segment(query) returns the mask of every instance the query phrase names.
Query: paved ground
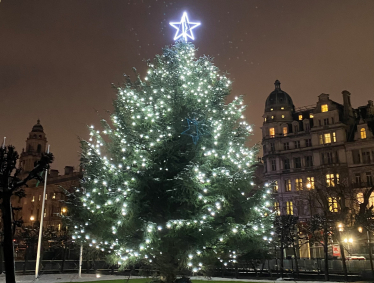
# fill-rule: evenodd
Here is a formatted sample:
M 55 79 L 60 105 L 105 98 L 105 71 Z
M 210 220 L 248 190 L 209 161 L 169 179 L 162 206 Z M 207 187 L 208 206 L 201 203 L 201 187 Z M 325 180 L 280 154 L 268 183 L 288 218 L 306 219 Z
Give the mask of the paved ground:
M 46 274 L 41 276 L 36 281 L 33 275 L 20 275 L 16 276 L 17 283 L 50 283 L 73 282 L 81 282 L 101 280 L 107 280 L 122 279 L 127 280 L 128 276 L 103 275 L 97 278 L 95 274 L 83 274 L 82 278 L 78 278 L 78 274 Z M 253 282 L 260 282 L 264 283 L 273 282 L 280 282 L 278 281 L 259 280 L 249 279 L 238 279 L 222 278 L 214 277 L 210 280 L 215 281 L 230 281 Z M 209 281 L 206 277 L 192 277 L 191 280 L 205 280 Z M 324 281 L 298 281 L 301 283 L 321 283 Z M 0 283 L 5 283 L 5 275 L 1 274 L 0 277 Z M 338 282 L 329 281 L 329 283 L 336 283 Z M 141 277 L 130 277 L 133 279 Z M 297 283 L 297 281 L 288 281 L 291 282 Z

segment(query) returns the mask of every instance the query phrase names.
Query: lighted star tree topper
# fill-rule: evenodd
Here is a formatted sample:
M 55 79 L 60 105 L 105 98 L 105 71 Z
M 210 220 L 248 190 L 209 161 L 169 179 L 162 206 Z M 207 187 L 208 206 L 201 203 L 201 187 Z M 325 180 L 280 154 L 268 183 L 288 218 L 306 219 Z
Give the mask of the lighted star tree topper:
M 176 28 L 176 33 L 173 40 L 177 40 L 182 37 L 183 38 L 185 42 L 187 42 L 187 38 L 194 40 L 194 36 L 192 30 L 201 24 L 199 23 L 201 22 L 190 22 L 188 18 L 188 16 L 186 12 L 183 13 L 183 14 L 180 22 L 170 22 L 169 24 L 175 28 Z
M 163 49 L 163 53 L 148 63 L 147 75 L 143 80 L 138 73 L 135 80 L 126 79 L 124 84 L 116 87 L 117 91 L 111 122 L 103 121 L 101 130 L 90 126 L 90 139 L 82 142 L 81 163 L 84 169 L 84 181 L 79 194 L 81 205 L 72 210 L 74 240 L 87 242 L 92 246 L 110 254 L 113 261 L 125 267 L 131 264 L 139 264 L 158 271 L 167 283 L 174 282 L 177 275 L 187 271 L 202 272 L 213 266 L 234 265 L 240 260 L 265 252 L 267 243 L 272 240 L 270 230 L 273 212 L 270 206 L 270 189 L 256 186 L 254 173 L 257 160 L 257 148 L 247 148 L 246 143 L 252 129 L 243 116 L 244 107 L 242 97 L 236 97 L 231 103 L 226 103 L 231 90 L 231 82 L 212 62 L 209 57 L 195 58 L 196 49 L 192 43 L 181 40 Z

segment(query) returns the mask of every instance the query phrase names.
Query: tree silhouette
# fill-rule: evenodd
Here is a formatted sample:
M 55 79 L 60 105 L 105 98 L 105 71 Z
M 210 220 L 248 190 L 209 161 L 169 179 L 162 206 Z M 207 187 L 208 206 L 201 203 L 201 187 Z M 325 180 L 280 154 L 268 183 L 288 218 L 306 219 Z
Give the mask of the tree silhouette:
M 53 155 L 50 153 L 43 154 L 32 171 L 24 178 L 21 177 L 22 168 L 16 166 L 19 155 L 13 146 L 4 146 L 0 148 L 0 198 L 2 201 L 0 208 L 2 213 L 4 238 L 3 243 L 4 255 L 6 255 L 5 260 L 6 282 L 9 283 L 15 283 L 14 251 L 13 240 L 14 227 L 16 224 L 13 218 L 13 211 L 11 203 L 11 197 L 22 193 L 22 187 L 27 186 L 27 182 L 33 179 L 43 181 L 41 174 L 43 171 L 49 168 L 49 164 L 53 162 Z

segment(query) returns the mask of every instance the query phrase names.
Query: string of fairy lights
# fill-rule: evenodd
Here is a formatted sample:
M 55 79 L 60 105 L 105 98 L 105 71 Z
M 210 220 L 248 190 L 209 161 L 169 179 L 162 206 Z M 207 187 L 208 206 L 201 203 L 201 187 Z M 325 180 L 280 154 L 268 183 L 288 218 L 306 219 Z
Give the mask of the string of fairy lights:
M 231 81 L 219 72 L 208 58 L 196 59 L 194 45 L 178 41 L 171 49 L 164 49 L 164 53 L 156 58 L 155 63 L 148 63 L 149 68 L 143 81 L 138 78 L 137 87 L 130 85 L 118 87 L 118 97 L 115 103 L 115 111 L 112 117 L 112 124 L 103 123 L 104 130 L 98 130 L 91 126 L 86 151 L 87 160 L 82 200 L 83 206 L 92 216 L 83 224 L 74 225 L 73 239 L 87 242 L 92 247 L 115 254 L 118 258 L 118 264 L 140 259 L 152 262 L 163 252 L 153 250 L 153 244 L 160 239 L 165 230 L 192 229 L 203 232 L 210 227 L 216 217 L 224 212 L 230 201 L 223 195 L 216 193 L 215 185 L 223 180 L 233 183 L 236 178 L 247 179 L 252 190 L 255 186 L 251 179 L 253 173 L 251 167 L 256 161 L 255 151 L 246 147 L 244 137 L 251 134 L 252 128 L 245 120 L 243 113 L 245 108 L 241 97 L 235 97 L 231 103 L 225 104 L 224 99 L 230 91 Z M 181 132 L 176 129 L 176 119 L 182 124 L 190 117 L 183 118 L 177 115 L 175 108 L 175 101 L 188 105 L 201 115 L 193 119 L 205 118 L 204 123 L 210 134 L 201 138 L 196 146 L 201 147 L 204 157 L 201 163 L 191 163 L 183 174 L 174 178 L 187 178 L 199 190 L 196 201 L 202 212 L 193 219 L 171 219 L 163 223 L 154 223 L 143 220 L 144 231 L 143 242 L 136 246 L 124 246 L 118 231 L 128 220 L 132 212 L 132 200 L 137 198 L 136 187 L 142 172 L 152 169 L 155 165 L 151 156 L 157 149 L 173 139 L 181 137 Z M 215 239 L 219 244 L 240 233 L 251 233 L 262 237 L 267 242 L 272 240 L 269 230 L 263 223 L 263 219 L 273 213 L 270 208 L 270 188 L 262 196 L 262 202 L 251 208 L 252 223 L 244 224 L 230 223 L 230 229 Z M 187 259 L 187 266 L 195 272 L 204 267 L 201 259 L 207 246 L 203 246 L 191 251 Z M 92 227 L 91 219 L 101 215 L 111 227 L 111 237 L 103 239 L 94 232 L 99 227 Z M 245 202 L 252 199 L 248 189 L 238 188 L 238 193 Z M 237 251 L 230 251 L 228 262 L 236 263 Z M 222 160 L 225 166 L 205 166 L 205 164 L 213 164 L 216 159 Z M 158 170 L 162 172 L 170 170 L 165 166 L 160 166 Z M 226 264 L 228 263 L 218 255 L 216 259 Z

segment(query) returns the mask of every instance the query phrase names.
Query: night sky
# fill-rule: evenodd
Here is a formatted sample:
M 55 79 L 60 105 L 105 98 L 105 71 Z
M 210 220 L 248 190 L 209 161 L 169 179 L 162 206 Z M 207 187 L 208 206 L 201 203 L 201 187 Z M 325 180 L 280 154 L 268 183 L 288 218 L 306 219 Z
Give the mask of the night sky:
M 88 138 L 87 125 L 99 125 L 100 118 L 108 116 L 107 110 L 111 111 L 115 93 L 110 84 L 122 82 L 124 73 L 133 77 L 132 66 L 144 75 L 146 68 L 145 59 L 152 59 L 166 45 L 172 44 L 175 29 L 169 26 L 169 21 L 179 21 L 183 11 L 187 11 L 191 21 L 201 21 L 201 26 L 193 30 L 196 38 L 194 43 L 199 49 L 199 55 L 207 54 L 215 58 L 215 64 L 223 71 L 227 71 L 233 83 L 233 95 L 244 95 L 247 106 L 246 118 L 255 128 L 252 144 L 261 141 L 262 116 L 266 97 L 274 88 L 273 82 L 277 79 L 281 80 L 281 88 L 290 94 L 296 107 L 313 104 L 320 93 L 329 93 L 332 99 L 342 103 L 341 91 L 346 89 L 352 93 L 352 103 L 354 107 L 366 104 L 369 99 L 374 99 L 374 0 L 193 0 L 188 1 L 126 0 L 0 0 L 0 137 L 7 136 L 7 144 L 14 144 L 20 153 L 32 127 L 39 117 L 56 159 L 52 167 L 61 170 L 66 165 L 78 166 L 79 162 L 79 137 Z

